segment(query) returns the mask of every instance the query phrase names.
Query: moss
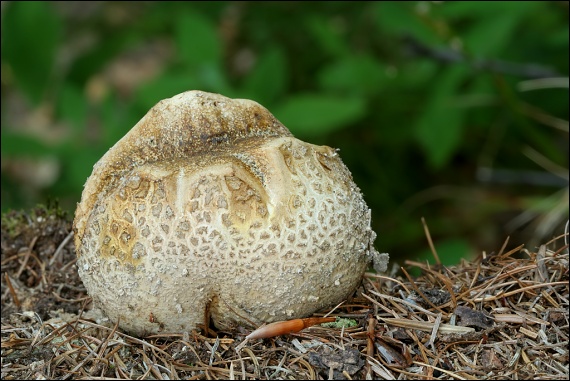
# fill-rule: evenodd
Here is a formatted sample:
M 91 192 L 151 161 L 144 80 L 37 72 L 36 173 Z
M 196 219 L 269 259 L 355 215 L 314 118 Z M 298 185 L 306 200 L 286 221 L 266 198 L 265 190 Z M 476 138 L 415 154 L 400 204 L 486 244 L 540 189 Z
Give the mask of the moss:
M 66 221 L 68 216 L 66 211 L 62 210 L 57 200 L 55 201 L 48 201 L 47 204 L 39 204 L 37 205 L 29 211 L 19 210 L 9 210 L 1 215 L 2 234 L 5 234 L 12 239 L 22 234 L 31 230 L 37 230 L 41 231 L 46 222 L 51 221 Z
M 356 320 L 347 318 L 343 318 L 337 317 L 336 321 L 334 322 L 326 323 L 322 323 L 321 326 L 328 328 L 348 328 L 355 327 L 358 325 Z

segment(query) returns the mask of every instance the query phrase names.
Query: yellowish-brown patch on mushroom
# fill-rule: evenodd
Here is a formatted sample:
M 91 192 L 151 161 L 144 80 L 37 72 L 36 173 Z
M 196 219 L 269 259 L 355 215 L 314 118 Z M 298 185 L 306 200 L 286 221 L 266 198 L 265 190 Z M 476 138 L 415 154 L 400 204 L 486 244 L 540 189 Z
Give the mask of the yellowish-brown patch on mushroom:
M 348 170 L 332 148 L 316 146 L 296 139 L 274 116 L 257 103 L 198 91 L 189 91 L 160 102 L 124 137 L 101 158 L 87 181 L 75 215 L 74 226 L 80 276 L 96 304 L 125 330 L 138 334 L 187 331 L 204 324 L 205 310 L 209 311 L 216 326 L 222 328 L 244 323 L 243 318 L 259 323 L 306 317 L 319 309 L 337 304 L 355 290 L 372 257 L 379 259 L 379 269 L 385 269 L 387 256 L 378 255 L 373 249 L 374 233 L 370 228 L 370 212 Z

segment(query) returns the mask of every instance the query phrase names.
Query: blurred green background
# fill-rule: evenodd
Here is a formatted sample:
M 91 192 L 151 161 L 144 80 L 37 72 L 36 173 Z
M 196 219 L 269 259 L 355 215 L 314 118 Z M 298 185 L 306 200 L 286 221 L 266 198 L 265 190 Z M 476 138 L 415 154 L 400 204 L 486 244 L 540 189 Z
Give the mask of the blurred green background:
M 424 216 L 444 264 L 479 254 L 497 252 L 508 235 L 510 248 L 520 243 L 535 245 L 562 233 L 568 214 L 568 2 L 186 2 L 150 2 L 2 2 L 1 71 L 1 202 L 2 210 L 26 208 L 55 199 L 72 214 L 93 164 L 159 100 L 193 88 L 257 101 L 269 109 L 300 139 L 337 148 L 372 210 L 373 226 L 379 236 L 375 247 L 401 263 L 403 258 L 424 258 L 429 251 L 421 221 Z

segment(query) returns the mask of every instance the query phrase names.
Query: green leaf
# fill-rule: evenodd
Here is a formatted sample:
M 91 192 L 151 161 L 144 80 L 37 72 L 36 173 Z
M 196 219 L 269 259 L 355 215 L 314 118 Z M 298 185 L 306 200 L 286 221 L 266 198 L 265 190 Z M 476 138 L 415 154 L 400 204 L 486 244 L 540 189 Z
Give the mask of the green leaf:
M 306 19 L 307 29 L 311 36 L 320 47 L 321 50 L 332 56 L 339 57 L 349 55 L 350 51 L 346 42 L 340 32 L 330 20 L 319 16 L 313 16 Z
M 179 15 L 176 21 L 176 38 L 178 53 L 182 61 L 190 67 L 193 68 L 212 65 L 221 67 L 222 59 L 222 48 L 220 38 L 217 33 L 214 25 L 209 19 L 202 15 L 197 13 L 184 12 Z
M 87 111 L 87 105 L 85 96 L 82 93 L 77 87 L 71 84 L 65 84 L 61 92 L 58 102 L 59 113 L 62 119 L 68 121 L 76 131 L 84 128 L 86 123 Z
M 429 45 L 441 42 L 440 38 L 437 34 L 435 29 L 429 27 L 419 15 L 416 9 L 416 3 L 406 2 L 377 2 L 375 11 L 377 27 L 381 31 L 392 37 L 398 36 L 411 35 L 417 40 Z
M 6 4 L 7 8 L 2 18 L 2 57 L 9 65 L 20 88 L 33 103 L 37 104 L 41 101 L 53 71 L 55 58 L 62 34 L 62 24 L 49 2 L 13 2 Z
M 140 86 L 135 93 L 135 103 L 140 110 L 145 112 L 162 100 L 183 92 L 200 88 L 199 82 L 195 77 L 184 74 L 168 72 Z
M 441 4 L 439 8 L 440 14 L 452 20 L 463 17 L 476 19 L 480 19 L 482 23 L 485 23 L 489 17 L 495 17 L 500 18 L 509 13 L 515 13 L 526 14 L 532 16 L 532 12 L 539 11 L 546 6 L 540 2 L 524 2 L 496 1 L 490 6 L 484 2 L 470 1 L 457 1 L 455 2 L 445 2 Z
M 117 142 L 149 111 L 148 109 L 140 110 L 134 107 L 125 107 L 118 102 L 115 94 L 109 94 L 99 106 L 100 126 L 101 124 L 102 130 L 100 148 L 106 150 Z
M 308 94 L 298 94 L 289 98 L 282 104 L 274 108 L 274 115 L 294 134 L 307 137 L 323 135 L 332 131 L 336 130 L 356 121 L 364 115 L 365 111 L 365 102 L 359 98 L 344 98 L 326 95 Z
M 100 159 L 105 152 L 101 152 L 93 147 L 77 147 L 72 154 L 74 159 L 63 162 L 62 176 L 55 185 L 56 189 L 59 189 L 61 193 L 67 192 L 78 195 L 81 193 L 85 180 L 89 177 L 92 172 L 94 164 Z
M 432 168 L 439 169 L 443 167 L 449 160 L 460 144 L 463 127 L 464 109 L 457 107 L 454 101 L 455 95 L 459 86 L 464 78 L 465 72 L 460 66 L 445 72 L 434 91 L 428 97 L 429 101 L 427 102 L 423 113 L 416 122 L 414 130 L 416 139 L 423 149 Z
M 406 88 L 413 89 L 419 92 L 423 92 L 427 86 L 431 86 L 433 79 L 437 75 L 438 65 L 434 61 L 428 60 L 411 60 L 399 66 L 399 69 L 396 75 L 397 85 L 399 89 Z
M 384 67 L 369 55 L 357 55 L 342 59 L 324 68 L 319 74 L 318 78 L 320 86 L 325 90 L 332 90 L 346 92 L 353 94 L 364 95 L 371 95 L 377 93 L 381 90 L 383 84 L 388 80 L 386 76 Z
M 482 22 L 475 25 L 466 33 L 463 39 L 466 50 L 477 58 L 493 56 L 499 54 L 513 39 L 513 35 L 520 20 L 518 13 L 507 13 L 497 17 L 493 17 L 487 18 L 485 22 Z
M 234 90 L 228 81 L 224 70 L 219 66 L 210 65 L 212 66 L 205 66 L 196 71 L 200 90 L 212 92 L 219 93 L 228 97 L 233 97 Z
M 461 140 L 462 130 L 463 115 L 462 111 L 456 108 L 452 108 L 448 105 L 443 103 L 431 106 L 421 117 L 416 126 L 416 133 L 415 135 L 427 156 L 429 163 L 432 168 L 439 169 L 447 164 L 452 155 L 456 150 Z
M 54 150 L 38 138 L 7 130 L 3 127 L 0 141 L 1 145 L 0 144 L 2 155 L 17 157 L 39 157 L 50 154 L 53 154 Z
M 278 97 L 284 93 L 286 87 L 287 75 L 286 57 L 283 51 L 280 47 L 272 47 L 260 56 L 254 68 L 245 80 L 243 87 L 246 97 L 253 99 L 264 105 L 268 105 L 274 102 Z
M 463 40 L 466 50 L 477 58 L 498 55 L 511 43 L 515 41 L 515 33 L 518 26 L 525 18 L 534 19 L 535 12 L 543 12 L 544 3 L 538 2 L 518 2 L 498 1 L 489 6 L 483 2 L 465 1 L 467 2 L 445 2 L 440 8 L 441 14 L 452 20 L 463 19 L 472 20 L 470 26 L 466 27 L 459 37 Z
M 81 85 L 89 81 L 90 78 L 97 73 L 104 72 L 109 64 L 119 56 L 133 47 L 142 44 L 145 37 L 135 30 L 128 28 L 122 28 L 118 27 L 117 29 L 110 29 L 104 28 L 99 32 L 100 34 L 98 43 L 86 47 L 85 51 L 78 51 L 79 55 L 74 59 L 73 63 L 66 74 L 66 81 Z

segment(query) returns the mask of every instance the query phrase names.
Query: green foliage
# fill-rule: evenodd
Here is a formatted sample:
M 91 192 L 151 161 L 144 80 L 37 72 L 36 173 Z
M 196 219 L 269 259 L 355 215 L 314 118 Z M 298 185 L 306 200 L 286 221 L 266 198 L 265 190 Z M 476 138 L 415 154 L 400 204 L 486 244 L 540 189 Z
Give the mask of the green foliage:
M 525 2 L 517 3 L 506 1 L 495 2 L 494 7 L 482 7 L 474 2 L 454 2 L 442 8 L 442 16 L 464 19 L 471 24 L 466 33 L 461 36 L 467 51 L 476 56 L 483 57 L 487 57 L 498 54 L 510 43 L 514 41 L 515 34 L 520 23 L 526 20 L 532 22 L 534 18 L 535 12 L 540 12 L 543 7 L 537 2 Z M 486 20 L 482 23 L 478 20 Z
M 62 36 L 62 24 L 50 5 L 44 2 L 15 2 L 8 7 L 2 21 L 2 60 L 9 64 L 16 80 L 20 88 L 31 101 L 37 104 L 42 100 L 53 74 L 55 60 Z
M 193 69 L 198 70 L 212 66 L 216 67 L 221 64 L 222 52 L 221 41 L 217 35 L 213 22 L 204 16 L 196 12 L 189 11 L 179 14 L 176 20 L 176 38 L 178 55 L 182 62 Z
M 434 243 L 437 254 L 442 265 L 447 266 L 457 263 L 457 258 L 463 258 L 470 257 L 470 253 L 471 249 L 468 243 L 464 239 L 456 238 L 451 238 L 440 242 L 436 242 Z M 423 260 L 435 264 L 433 253 L 428 249 L 426 249 L 418 254 L 418 260 L 422 261 Z
M 354 319 L 337 317 L 336 321 L 327 323 L 322 323 L 321 325 L 322 327 L 331 328 L 335 328 L 339 329 L 344 328 L 349 328 L 356 327 L 358 324 L 356 320 Z
M 436 26 L 434 21 L 428 18 L 424 21 L 425 10 L 430 6 L 425 2 L 408 2 L 405 4 L 399 4 L 395 2 L 378 2 L 375 7 L 376 21 L 376 26 L 383 35 L 399 37 L 398 36 L 409 34 L 419 39 L 426 44 L 436 44 L 441 42 L 441 37 L 440 35 L 443 31 L 445 24 L 440 24 Z
M 4 131 L 4 128 L 2 131 L 2 139 L 0 140 L 2 156 L 19 156 L 25 153 L 26 156 L 41 157 L 48 154 L 52 151 L 45 143 L 38 139 L 15 132 L 11 131 Z
M 337 61 L 323 68 L 319 73 L 318 80 L 320 87 L 326 92 L 335 92 L 343 94 L 352 94 L 360 96 L 373 96 L 380 92 L 389 80 L 386 75 L 387 68 L 370 55 L 361 55 L 348 55 Z
M 379 234 L 378 248 L 383 251 L 416 253 L 426 245 L 418 218 L 427 216 L 440 256 L 453 258 L 470 252 L 468 241 L 484 249 L 502 244 L 505 232 L 489 231 L 494 216 L 513 213 L 522 207 L 545 213 L 561 203 L 541 201 L 553 193 L 553 188 L 522 185 L 479 184 L 475 179 L 479 167 L 504 168 L 514 171 L 545 171 L 522 153 L 530 146 L 554 166 L 568 169 L 568 132 L 550 127 L 551 121 L 568 121 L 568 88 L 520 91 L 520 82 L 533 79 L 568 76 L 568 4 L 563 2 L 419 2 L 274 2 L 254 4 L 249 2 L 99 2 L 77 8 L 62 2 L 7 2 L 2 11 L 2 209 L 29 207 L 51 195 L 59 197 L 65 207 L 72 211 L 94 163 L 157 102 L 192 88 L 256 100 L 273 112 L 295 135 L 310 142 L 338 147 L 373 212 L 373 227 Z M 27 174 L 28 162 L 56 157 L 59 169 L 50 184 L 39 186 L 27 178 L 42 174 Z M 473 208 L 472 188 L 485 195 L 476 200 L 487 207 Z M 466 191 L 456 194 L 442 191 L 448 183 Z
M 284 93 L 286 89 L 288 77 L 287 66 L 287 58 L 283 50 L 279 46 L 270 47 L 270 48 L 260 55 L 254 69 L 244 80 L 243 87 L 244 92 L 243 97 L 249 99 L 256 99 L 260 104 L 269 106 L 278 100 Z
M 80 89 L 76 86 L 70 83 L 64 84 L 64 85 L 60 94 L 60 100 L 57 105 L 59 107 L 58 114 L 62 116 L 62 120 L 69 123 L 70 126 L 80 133 L 80 132 L 87 122 L 88 110 L 88 105 Z
M 39 204 L 27 211 L 21 210 L 10 210 L 1 213 L 2 234 L 6 233 L 11 238 L 15 238 L 27 230 L 31 229 L 39 225 L 44 225 L 47 220 L 68 221 L 68 213 L 60 208 L 58 201 L 52 201 L 48 200 L 47 204 Z M 45 230 L 37 229 L 36 234 L 46 234 Z
M 473 253 L 469 244 L 465 239 L 457 238 L 450 238 L 439 242 L 434 242 L 435 249 L 441 264 L 444 266 L 448 266 L 456 264 L 459 258 L 468 258 L 476 256 L 477 253 Z M 432 252 L 428 247 L 418 253 L 415 260 L 419 262 L 428 263 L 435 265 L 436 261 Z M 416 267 L 409 268 L 409 273 L 413 276 L 417 276 L 421 275 L 419 269 Z
M 465 113 L 454 103 L 454 99 L 458 96 L 458 91 L 465 73 L 462 67 L 458 67 L 440 74 L 437 81 L 437 89 L 432 92 L 432 95 L 426 104 L 423 112 L 416 122 L 415 131 L 415 136 L 425 152 L 431 166 L 435 168 L 440 168 L 444 165 L 449 162 L 451 156 L 455 151 L 461 142 L 462 130 L 464 126 L 463 120 Z
M 330 57 L 345 57 L 350 56 L 351 52 L 343 38 L 332 23 L 316 14 L 307 17 L 305 23 L 308 33 L 318 45 L 322 52 L 324 54 Z
M 365 113 L 365 105 L 363 100 L 359 98 L 353 98 L 333 96 L 327 96 L 320 94 L 298 94 L 289 97 L 284 103 L 275 107 L 273 111 L 276 117 L 284 123 L 290 129 L 293 134 L 300 136 L 308 136 L 322 135 L 356 121 Z

